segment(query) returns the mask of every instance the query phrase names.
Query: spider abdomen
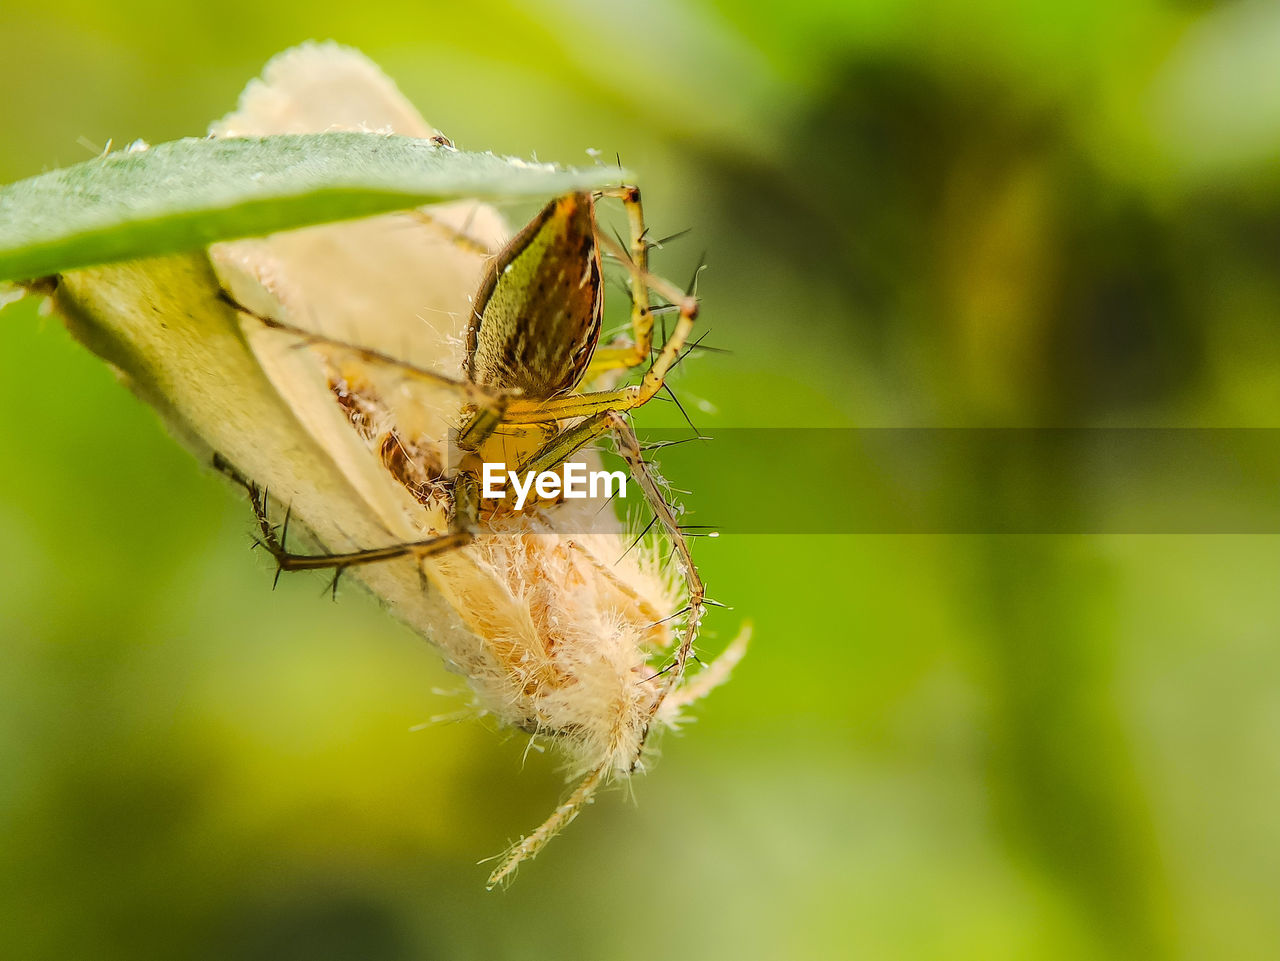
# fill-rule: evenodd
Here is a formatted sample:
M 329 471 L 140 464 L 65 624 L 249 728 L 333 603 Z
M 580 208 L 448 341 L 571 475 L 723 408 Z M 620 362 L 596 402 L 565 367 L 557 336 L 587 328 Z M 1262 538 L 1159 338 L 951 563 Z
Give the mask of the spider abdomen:
M 489 265 L 475 301 L 466 341 L 466 374 L 477 384 L 514 391 L 529 399 L 545 399 L 572 389 L 582 378 L 599 339 L 603 307 L 600 256 L 595 239 L 594 201 L 590 193 L 580 192 L 561 197 L 551 203 L 517 235 Z

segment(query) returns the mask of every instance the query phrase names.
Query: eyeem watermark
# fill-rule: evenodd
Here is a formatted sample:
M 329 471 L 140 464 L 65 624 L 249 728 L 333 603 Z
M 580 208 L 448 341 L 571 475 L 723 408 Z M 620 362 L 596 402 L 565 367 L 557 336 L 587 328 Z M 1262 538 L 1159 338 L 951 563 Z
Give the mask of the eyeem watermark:
M 534 490 L 539 498 L 550 499 L 562 496 L 567 499 L 610 498 L 617 496 L 626 498 L 626 474 L 622 471 L 588 471 L 584 463 L 564 462 L 562 475 L 559 471 L 526 472 L 522 484 L 519 472 L 506 470 L 506 464 L 485 462 L 482 471 L 482 498 L 500 500 L 506 497 L 506 486 L 509 481 L 516 494 L 514 510 L 521 511 L 530 492 Z

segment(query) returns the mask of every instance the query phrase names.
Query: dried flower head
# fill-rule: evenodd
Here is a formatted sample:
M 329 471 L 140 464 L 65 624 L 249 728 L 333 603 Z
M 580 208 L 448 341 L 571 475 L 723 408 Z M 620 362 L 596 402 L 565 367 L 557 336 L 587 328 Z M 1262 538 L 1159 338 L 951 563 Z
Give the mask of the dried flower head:
M 682 708 L 724 679 L 744 650 L 745 635 L 693 679 L 683 673 L 703 610 L 702 586 L 672 511 L 621 412 L 643 401 L 652 384 L 582 394 L 558 388 L 543 399 L 477 371 L 477 327 L 501 355 L 515 340 L 529 303 L 542 309 L 549 295 L 523 275 L 525 249 L 596 243 L 590 195 L 556 203 L 510 244 L 500 215 L 488 204 L 465 202 L 216 245 L 207 252 L 77 271 L 61 277 L 53 299 L 75 333 L 120 370 L 124 378 L 202 458 L 219 464 L 251 490 L 265 540 L 283 566 L 344 568 L 441 651 L 451 668 L 467 678 L 482 708 L 510 726 L 555 740 L 582 781 L 548 821 L 512 848 L 489 881 L 498 883 L 572 819 L 601 784 L 638 769 L 653 728 L 676 725 Z M 212 127 L 216 137 L 372 129 L 434 140 L 439 149 L 453 149 L 447 138 L 426 123 L 375 66 L 355 52 L 332 45 L 306 45 L 276 57 L 246 90 L 237 111 Z M 539 465 L 558 469 L 567 451 L 546 442 L 549 435 L 584 441 L 613 430 L 621 452 L 675 550 L 676 576 L 665 576 L 652 549 L 634 549 L 623 523 L 591 502 L 546 497 L 526 512 L 499 505 L 464 516 L 461 479 L 470 478 L 467 458 L 532 455 Z M 696 306 L 647 273 L 643 233 L 629 251 L 640 334 L 651 286 L 680 307 L 689 324 Z M 576 375 L 609 387 L 626 356 L 649 355 L 648 344 L 610 346 L 601 370 L 560 344 L 534 344 L 573 359 Z M 565 288 L 590 311 L 600 309 L 590 290 L 592 246 Z M 311 558 L 292 553 L 276 523 L 282 511 L 315 551 Z M 655 366 L 657 385 L 680 351 L 673 334 Z M 596 455 L 582 449 L 574 458 L 598 466 Z

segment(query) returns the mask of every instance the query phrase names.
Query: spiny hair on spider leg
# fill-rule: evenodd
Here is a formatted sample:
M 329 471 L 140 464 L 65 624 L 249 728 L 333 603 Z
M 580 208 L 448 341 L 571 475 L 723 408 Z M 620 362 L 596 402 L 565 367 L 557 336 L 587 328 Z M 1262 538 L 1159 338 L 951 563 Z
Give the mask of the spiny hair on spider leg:
M 686 289 L 686 294 L 692 296 L 696 296 L 698 283 L 701 273 L 708 266 L 706 258 L 708 253 L 704 250 L 700 256 L 698 264 L 694 271 L 688 287 Z
M 651 249 L 662 249 L 665 245 L 688 235 L 694 230 L 690 227 L 681 230 L 655 241 L 650 241 L 646 239 L 646 245 Z M 647 236 L 648 230 L 645 231 Z

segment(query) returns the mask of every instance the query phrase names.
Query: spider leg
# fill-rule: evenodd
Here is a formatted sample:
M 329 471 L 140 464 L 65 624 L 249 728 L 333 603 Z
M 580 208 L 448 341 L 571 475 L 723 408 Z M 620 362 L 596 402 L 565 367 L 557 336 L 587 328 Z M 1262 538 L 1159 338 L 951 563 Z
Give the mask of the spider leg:
M 242 314 L 257 321 L 267 328 L 296 336 L 302 345 L 323 347 L 345 352 L 372 366 L 393 370 L 404 376 L 430 385 L 456 391 L 467 415 L 467 420 L 454 443 L 461 451 L 473 451 L 501 425 L 510 394 L 491 389 L 464 378 L 458 378 L 420 367 L 379 351 L 297 327 L 293 324 L 260 314 L 240 303 L 224 290 L 220 292 L 221 298 Z
M 646 273 L 645 277 L 650 286 L 679 304 L 679 317 L 671 334 L 639 384 L 614 390 L 572 394 L 541 400 L 511 397 L 500 420 L 508 424 L 529 424 L 589 415 L 610 411 L 627 411 L 648 403 L 662 388 L 667 374 L 677 362 L 693 328 L 698 312 L 698 299 L 686 295 L 668 282 Z M 606 245 L 615 243 L 607 238 L 600 238 Z
M 649 717 L 657 715 L 666 698 L 680 682 L 692 650 L 705 604 L 705 587 L 695 567 L 685 538 L 671 507 L 666 501 L 651 470 L 642 455 L 640 444 L 625 416 L 616 410 L 602 410 L 554 437 L 521 466 L 521 470 L 541 470 L 558 465 L 580 447 L 606 431 L 612 431 L 617 439 L 619 452 L 626 460 L 662 526 L 666 531 L 680 557 L 689 593 L 684 632 L 671 664 L 660 673 L 666 678 Z M 488 879 L 489 890 L 507 880 L 522 862 L 534 858 L 548 842 L 574 819 L 583 807 L 590 803 L 610 773 L 610 765 L 602 765 L 584 777 L 569 796 L 544 823 L 509 849 Z M 745 648 L 745 638 L 735 643 L 732 655 L 724 659 L 722 671 L 708 672 L 707 683 L 698 690 L 698 696 L 723 681 Z
M 505 395 L 465 379 L 451 376 L 417 366 L 387 354 L 308 330 L 278 319 L 261 314 L 242 304 L 223 289 L 219 294 L 220 298 L 240 313 L 257 321 L 267 328 L 296 336 L 302 345 L 325 347 L 343 351 L 371 365 L 393 369 L 407 377 L 456 391 L 464 402 L 482 408 L 502 405 Z
M 579 423 L 557 433 L 517 466 L 517 472 L 523 474 L 528 472 L 539 473 L 557 468 L 576 452 L 609 429 L 609 410 L 603 410 L 592 414 Z
M 271 553 L 281 571 L 294 571 L 336 568 L 340 571 L 346 568 L 408 556 L 419 558 L 429 557 L 465 546 L 474 540 L 473 532 L 457 523 L 454 531 L 423 540 L 349 552 L 321 554 L 302 554 L 289 551 L 269 519 L 266 494 L 259 486 L 246 478 L 220 456 L 215 454 L 213 466 L 247 491 L 259 525 L 262 545 Z
M 650 304 L 648 274 L 648 250 L 650 245 L 646 238 L 646 229 L 639 187 L 627 185 L 599 191 L 599 196 L 621 200 L 627 213 L 629 232 L 629 250 L 621 254 L 621 247 L 613 251 L 630 271 L 630 278 L 632 342 L 628 344 L 624 341 L 597 348 L 585 375 L 588 381 L 604 371 L 633 368 L 649 359 L 653 330 L 653 316 Z M 610 248 L 617 247 L 610 242 Z
M 639 484 L 658 522 L 665 531 L 676 555 L 687 587 L 689 598 L 682 637 L 674 655 L 674 664 L 663 673 L 666 678 L 664 694 L 679 684 L 693 650 L 700 622 L 705 609 L 706 589 L 692 557 L 688 542 L 672 507 L 667 501 L 649 464 L 644 459 L 641 446 L 629 422 L 621 411 L 604 409 L 588 417 L 580 423 L 557 434 L 519 466 L 518 473 L 532 472 L 537 473 L 557 467 L 583 446 L 607 431 L 613 431 L 619 454 L 627 461 L 631 474 Z
M 498 253 L 484 241 L 469 233 L 471 215 L 461 227 L 456 227 L 431 213 L 427 209 L 419 208 L 406 212 L 411 219 L 440 231 L 452 243 L 463 249 L 488 257 Z
M 617 590 L 635 604 L 644 615 L 654 619 L 653 629 L 658 629 L 667 619 L 645 598 L 618 576 L 613 567 L 606 563 L 585 544 L 574 538 L 569 538 L 564 542 L 567 548 L 582 555 L 592 567 Z M 546 534 L 558 533 L 535 513 L 529 515 L 530 523 Z
M 678 684 L 684 673 L 687 662 L 693 651 L 693 646 L 705 607 L 705 586 L 696 568 L 686 539 L 672 508 L 664 496 L 653 473 L 644 459 L 638 439 L 625 416 L 618 412 L 607 412 L 606 420 L 616 439 L 619 453 L 628 463 L 632 475 L 640 485 L 658 521 L 665 531 L 678 557 L 689 595 L 689 600 L 683 635 L 674 655 L 673 669 L 666 672 L 667 679 L 663 696 Z M 654 707 L 655 714 L 660 703 Z

